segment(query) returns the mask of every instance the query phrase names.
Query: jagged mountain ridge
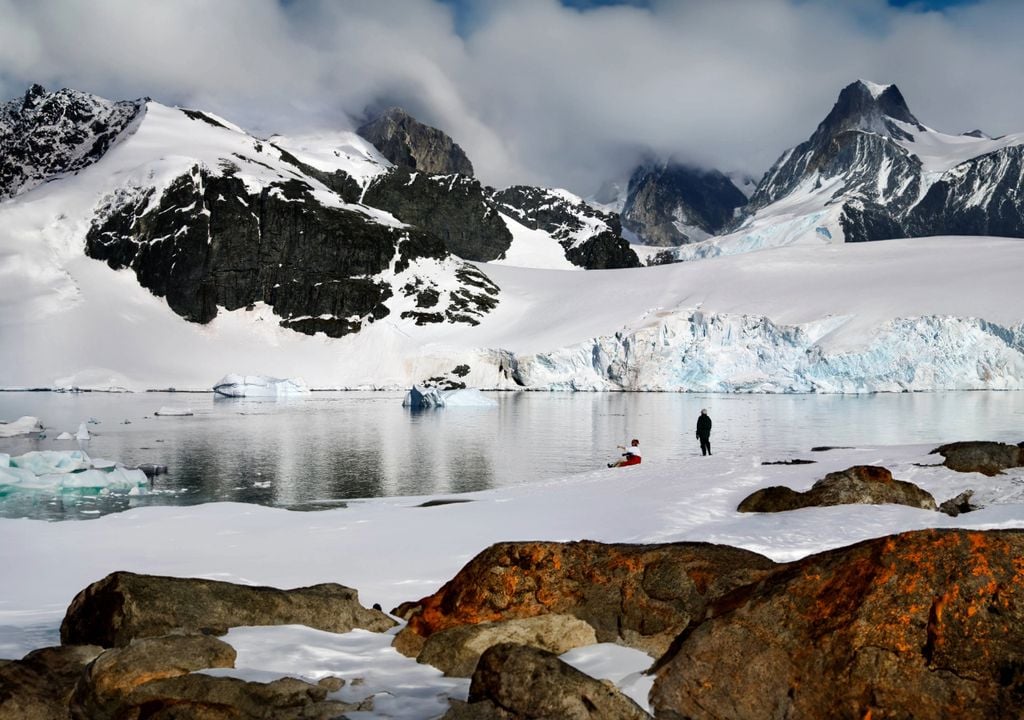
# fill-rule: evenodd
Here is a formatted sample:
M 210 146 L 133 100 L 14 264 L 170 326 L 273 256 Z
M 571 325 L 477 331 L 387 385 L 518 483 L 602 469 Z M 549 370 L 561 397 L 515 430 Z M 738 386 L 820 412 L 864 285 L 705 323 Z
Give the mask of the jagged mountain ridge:
M 443 131 L 420 122 L 400 107 L 391 107 L 382 112 L 379 116 L 360 126 L 355 132 L 371 143 L 395 165 L 409 170 L 441 175 L 459 174 L 469 176 L 474 176 L 473 166 L 464 150 Z
M 912 114 L 897 86 L 856 81 L 842 90 L 833 108 L 808 140 L 783 154 L 768 171 L 739 217 L 721 236 L 680 251 L 679 259 L 692 259 L 802 242 L 854 242 L 948 234 L 1024 237 L 1024 197 L 1016 190 L 1024 184 L 1020 145 L 1024 144 L 1024 133 L 993 139 L 978 131 L 950 136 L 925 126 Z

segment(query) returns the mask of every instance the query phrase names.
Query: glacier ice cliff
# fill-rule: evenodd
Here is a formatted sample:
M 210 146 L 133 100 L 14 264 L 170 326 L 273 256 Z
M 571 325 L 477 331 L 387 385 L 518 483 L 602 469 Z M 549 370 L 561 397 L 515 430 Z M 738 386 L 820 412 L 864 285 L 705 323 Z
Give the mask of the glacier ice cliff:
M 762 316 L 704 312 L 693 308 L 663 315 L 656 324 L 599 337 L 548 352 L 505 356 L 517 387 L 534 390 L 720 392 L 733 393 L 855 393 L 954 390 L 1024 390 L 1024 321 L 1009 329 L 980 319 L 932 316 L 899 318 L 886 322 L 869 333 L 867 340 L 854 344 L 837 342 L 835 336 L 851 318 L 839 317 L 798 325 L 782 325 Z M 485 362 L 488 356 L 482 354 L 476 360 Z

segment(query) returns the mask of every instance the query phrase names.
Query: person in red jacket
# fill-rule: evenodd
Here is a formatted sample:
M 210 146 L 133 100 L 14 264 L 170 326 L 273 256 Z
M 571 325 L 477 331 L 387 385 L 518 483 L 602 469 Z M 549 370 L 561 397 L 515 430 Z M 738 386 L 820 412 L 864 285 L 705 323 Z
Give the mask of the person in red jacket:
M 618 448 L 622 450 L 622 459 L 612 463 L 608 463 L 608 467 L 619 467 L 640 464 L 642 460 L 639 448 L 639 439 L 633 438 L 628 446 L 619 445 Z

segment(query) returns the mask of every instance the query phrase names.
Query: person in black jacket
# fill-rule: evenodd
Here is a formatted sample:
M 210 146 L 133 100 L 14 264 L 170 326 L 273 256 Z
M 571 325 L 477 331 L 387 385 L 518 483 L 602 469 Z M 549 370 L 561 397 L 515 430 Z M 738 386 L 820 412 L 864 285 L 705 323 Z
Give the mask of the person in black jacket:
M 712 421 L 706 409 L 702 409 L 698 418 L 696 426 L 696 436 L 698 440 L 699 438 L 702 455 L 711 455 L 710 436 L 712 425 Z

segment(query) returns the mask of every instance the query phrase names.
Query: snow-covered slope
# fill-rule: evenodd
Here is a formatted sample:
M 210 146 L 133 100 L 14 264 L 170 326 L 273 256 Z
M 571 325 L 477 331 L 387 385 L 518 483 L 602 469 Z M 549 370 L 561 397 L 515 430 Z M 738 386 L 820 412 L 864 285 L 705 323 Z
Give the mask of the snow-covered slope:
M 744 211 L 743 221 L 728 233 L 679 250 L 679 259 L 686 260 L 798 243 L 831 243 L 952 234 L 1024 237 L 1024 201 L 1017 191 L 1024 179 L 1024 132 L 992 139 L 979 132 L 956 135 L 943 134 L 920 123 L 910 111 L 896 86 L 858 81 L 844 88 L 831 112 L 807 141 L 783 154 L 763 178 Z

